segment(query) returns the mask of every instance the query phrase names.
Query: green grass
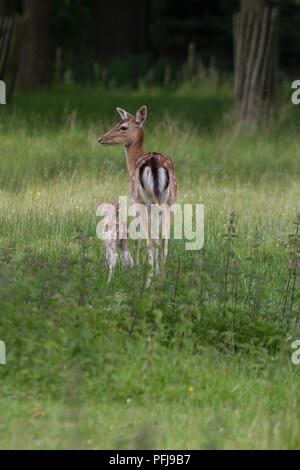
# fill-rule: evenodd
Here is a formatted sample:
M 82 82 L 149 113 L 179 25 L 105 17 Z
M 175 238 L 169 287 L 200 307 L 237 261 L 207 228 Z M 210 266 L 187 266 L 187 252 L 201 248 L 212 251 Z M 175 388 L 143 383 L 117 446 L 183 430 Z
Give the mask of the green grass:
M 13 105 L 0 106 L 0 339 L 7 343 L 7 363 L 0 371 L 1 448 L 299 448 L 299 368 L 291 363 L 291 342 L 299 337 L 299 310 L 300 288 L 298 276 L 299 237 L 294 223 L 300 211 L 300 164 L 298 140 L 300 121 L 298 108 L 289 104 L 287 84 L 275 122 L 251 135 L 234 127 L 231 88 L 227 85 L 212 85 L 196 89 L 186 85 L 172 92 L 154 88 L 135 91 L 72 87 L 57 87 L 50 91 L 17 95 Z M 148 104 L 145 150 L 164 152 L 173 159 L 179 184 L 179 203 L 205 203 L 205 245 L 200 252 L 185 252 L 183 241 L 171 240 L 165 279 L 155 278 L 149 290 L 144 289 L 147 268 L 144 263 L 129 275 L 118 265 L 112 283 L 108 285 L 103 245 L 96 237 L 97 220 L 93 198 L 111 202 L 128 193 L 128 174 L 123 148 L 100 148 L 96 139 L 117 122 L 116 105 L 133 112 L 143 104 Z M 146 250 L 143 246 L 142 259 L 146 261 Z M 231 225 L 228 215 L 236 213 Z
M 117 367 L 111 367 L 109 378 L 100 372 L 96 380 L 84 382 L 77 367 L 70 371 L 62 390 L 62 399 L 49 402 L 43 393 L 34 398 L 30 395 L 22 400 L 13 396 L 0 400 L 2 438 L 0 448 L 32 448 L 133 449 L 157 448 L 204 449 L 299 449 L 299 392 L 297 384 L 299 377 L 290 364 L 287 356 L 278 360 L 266 357 L 255 360 L 222 355 L 207 350 L 200 356 L 187 358 L 184 354 L 174 355 L 167 351 L 158 351 L 153 354 L 152 365 L 149 369 L 146 350 L 129 347 L 126 358 L 120 361 Z

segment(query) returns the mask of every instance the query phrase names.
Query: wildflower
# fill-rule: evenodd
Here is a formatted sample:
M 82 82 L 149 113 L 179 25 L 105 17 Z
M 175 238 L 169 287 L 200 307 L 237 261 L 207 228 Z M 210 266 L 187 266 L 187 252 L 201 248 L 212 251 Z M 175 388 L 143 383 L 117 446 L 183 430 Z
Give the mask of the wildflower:
M 81 207 L 77 206 L 76 205 L 76 209 L 79 209 Z
M 38 192 L 37 195 L 40 196 L 41 194 L 41 192 Z
M 190 386 L 188 390 L 191 392 L 194 391 L 194 387 L 192 386 Z
M 283 212 L 281 215 L 283 216 L 287 214 Z

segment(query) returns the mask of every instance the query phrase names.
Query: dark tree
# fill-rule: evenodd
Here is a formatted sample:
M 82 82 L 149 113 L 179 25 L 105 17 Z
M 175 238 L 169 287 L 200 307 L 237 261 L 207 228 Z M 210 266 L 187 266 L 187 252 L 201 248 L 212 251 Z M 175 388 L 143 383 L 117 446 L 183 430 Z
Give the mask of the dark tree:
M 12 12 L 14 4 L 14 0 L 0 0 L 0 17 L 4 17 L 9 16 Z
M 234 52 L 235 74 L 235 93 L 236 107 L 240 120 L 252 125 L 256 125 L 259 120 L 267 116 L 270 112 L 274 98 L 277 73 L 278 68 L 279 22 L 279 9 L 272 6 L 270 2 L 266 0 L 241 0 L 241 8 L 239 13 L 234 16 Z
M 19 67 L 18 80 L 20 87 L 28 89 L 32 88 L 36 88 L 50 83 L 52 73 L 50 55 L 50 7 L 49 0 L 23 0 L 23 8 L 26 21 L 26 25 L 24 34 L 24 38 Z
M 115 0 L 111 3 L 106 1 L 95 0 L 94 9 L 94 34 L 95 54 L 97 58 L 109 58 L 116 56 L 136 55 L 145 52 L 148 46 L 149 22 L 149 0 Z

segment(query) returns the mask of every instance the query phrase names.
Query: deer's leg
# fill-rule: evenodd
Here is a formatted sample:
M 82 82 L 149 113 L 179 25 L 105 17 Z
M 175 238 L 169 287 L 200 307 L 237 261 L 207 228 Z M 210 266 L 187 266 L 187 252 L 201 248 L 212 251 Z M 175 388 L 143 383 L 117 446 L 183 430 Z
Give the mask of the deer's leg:
M 135 265 L 138 266 L 139 264 L 139 258 L 141 242 L 141 232 L 140 234 L 141 226 L 140 215 L 139 211 L 135 208 L 134 214 L 134 218 L 136 221 L 136 233 L 137 237 L 135 240 Z
M 166 262 L 167 255 L 168 251 L 168 245 L 170 233 L 170 227 L 171 219 L 173 215 L 173 212 L 169 213 L 165 213 L 162 219 L 162 256 L 163 264 L 167 263 Z
M 160 228 L 160 223 L 161 217 L 160 210 L 158 206 L 153 207 L 153 212 L 151 212 L 151 232 L 152 242 L 154 246 L 154 254 L 155 270 L 158 275 L 160 271 L 159 266 L 159 254 L 160 244 L 159 240 Z
M 109 245 L 106 249 L 106 258 L 108 263 L 109 269 L 109 273 L 108 284 L 111 280 L 111 278 L 113 274 L 115 266 L 117 262 L 117 253 L 115 247 L 111 247 Z
M 155 241 L 154 255 L 155 261 L 155 269 L 157 274 L 159 274 L 160 271 L 159 266 L 159 252 L 158 241 Z
M 153 270 L 154 252 L 154 247 L 153 242 L 151 238 L 149 238 L 147 239 L 148 257 L 148 263 L 150 267 L 150 270 L 148 274 L 146 283 L 146 287 L 149 287 L 151 282 L 151 278 L 153 277 Z
M 167 263 L 166 262 L 167 255 L 168 251 L 168 239 L 162 239 L 162 256 L 163 264 Z
M 150 269 L 149 273 L 147 277 L 146 286 L 149 287 L 153 274 L 154 252 L 154 248 L 155 242 L 151 237 L 151 218 L 146 206 L 144 206 L 143 210 L 139 210 L 139 220 L 144 233 L 145 233 L 147 239 L 148 261 L 149 266 L 150 264 Z
M 139 256 L 141 243 L 141 239 L 139 236 L 135 241 L 136 252 L 136 256 L 135 263 L 137 267 L 139 264 Z
M 153 270 L 154 256 L 154 246 L 153 242 L 151 238 L 150 237 L 147 241 L 148 255 L 148 263 L 151 267 Z
M 134 263 L 131 255 L 129 251 L 128 240 L 122 240 L 122 242 L 120 246 L 120 257 L 121 261 L 124 266 L 128 266 L 132 267 Z
M 150 216 L 147 210 L 140 212 L 140 221 L 143 229 L 147 237 L 148 262 L 149 266 L 150 266 L 150 270 L 148 274 L 146 283 L 146 287 L 149 287 L 153 273 L 154 251 L 154 245 L 153 241 L 151 237 L 151 223 Z
M 151 268 L 151 270 L 148 276 L 147 284 L 147 288 L 150 284 L 151 278 L 153 275 L 153 266 L 155 262 L 155 270 L 158 275 L 160 271 L 159 266 L 159 239 L 153 238 L 155 239 L 152 239 L 150 218 L 149 216 L 148 223 L 148 229 L 149 227 L 147 243 L 148 247 L 148 264 L 150 264 Z
M 134 264 L 133 259 L 130 253 L 129 252 L 128 250 L 126 253 L 126 262 L 127 266 L 133 267 Z

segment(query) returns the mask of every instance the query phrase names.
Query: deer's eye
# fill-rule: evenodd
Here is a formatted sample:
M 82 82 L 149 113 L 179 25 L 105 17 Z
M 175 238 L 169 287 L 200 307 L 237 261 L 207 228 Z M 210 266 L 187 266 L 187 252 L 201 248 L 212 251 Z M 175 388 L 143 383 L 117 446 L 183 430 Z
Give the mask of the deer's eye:
M 123 126 L 122 125 L 120 129 L 124 131 L 126 131 L 128 128 L 129 127 Z

